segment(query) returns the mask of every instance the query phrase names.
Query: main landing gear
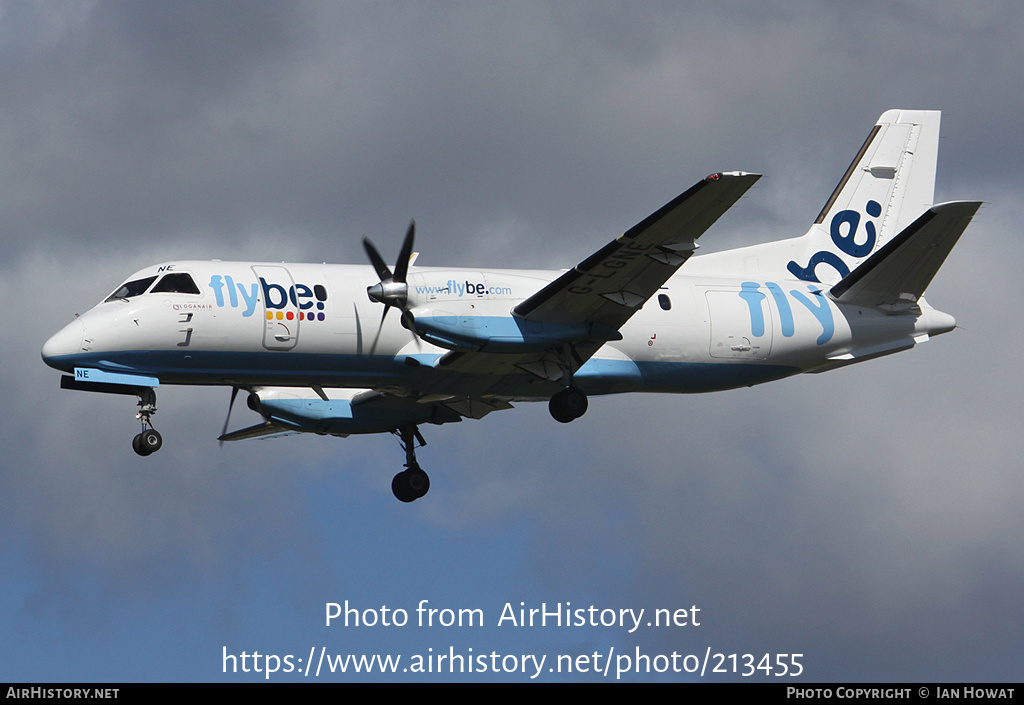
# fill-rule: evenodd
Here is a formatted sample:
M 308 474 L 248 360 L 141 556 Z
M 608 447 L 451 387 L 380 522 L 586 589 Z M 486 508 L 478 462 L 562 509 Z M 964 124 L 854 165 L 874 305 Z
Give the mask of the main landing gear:
M 392 482 L 392 490 L 396 498 L 402 502 L 409 503 L 423 496 L 428 492 L 430 485 L 429 475 L 421 469 L 416 460 L 415 455 L 416 441 L 420 446 L 427 445 L 416 425 L 407 425 L 392 432 L 398 436 L 403 449 L 406 453 L 406 470 L 396 474 Z
M 553 418 L 562 423 L 568 423 L 584 415 L 588 407 L 587 395 L 575 386 L 569 386 L 552 396 L 549 402 L 549 410 Z
M 562 379 L 563 389 L 552 396 L 549 402 L 549 410 L 553 418 L 561 423 L 568 423 L 584 415 L 588 407 L 588 400 L 586 394 L 573 384 L 573 368 L 582 365 L 582 361 L 571 346 L 567 344 L 558 353 L 558 363 L 562 372 Z
M 156 411 L 156 400 L 155 391 L 151 388 L 147 388 L 139 392 L 139 405 L 140 409 L 136 416 L 142 424 L 142 431 L 132 439 L 132 449 L 139 455 L 145 457 L 159 450 L 162 446 L 162 437 L 153 427 L 151 417 Z

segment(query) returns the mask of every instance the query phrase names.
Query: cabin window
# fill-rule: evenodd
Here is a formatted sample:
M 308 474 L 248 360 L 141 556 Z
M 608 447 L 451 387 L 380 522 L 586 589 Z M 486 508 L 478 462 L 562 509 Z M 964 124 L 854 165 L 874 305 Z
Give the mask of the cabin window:
M 145 278 L 126 282 L 107 298 L 105 302 L 121 299 L 128 299 L 143 294 L 156 279 L 156 275 Z
M 321 284 L 314 285 L 314 295 L 317 300 L 322 302 L 327 300 L 327 291 L 325 286 Z
M 201 293 L 192 278 L 188 273 L 171 273 L 164 276 L 153 288 L 151 293 L 177 293 L 197 295 Z
M 666 294 L 659 294 L 658 298 L 659 304 L 662 309 L 667 311 L 671 309 L 671 302 L 669 296 Z

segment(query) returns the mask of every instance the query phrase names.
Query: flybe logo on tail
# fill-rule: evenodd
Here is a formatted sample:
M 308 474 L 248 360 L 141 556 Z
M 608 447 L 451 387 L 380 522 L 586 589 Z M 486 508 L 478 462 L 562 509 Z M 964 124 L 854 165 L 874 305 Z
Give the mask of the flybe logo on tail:
M 261 291 L 268 319 L 272 317 L 291 320 L 297 316 L 301 320 L 325 320 L 325 303 L 328 297 L 326 287 L 321 284 L 310 286 L 300 283 L 285 285 L 269 282 L 263 277 L 258 277 L 259 281 L 249 283 L 235 282 L 232 276 L 215 274 L 211 278 L 209 285 L 213 291 L 217 307 L 242 308 L 242 317 L 251 317 L 255 311 Z
M 834 244 L 841 252 L 858 259 L 868 256 L 873 250 L 877 240 L 877 233 L 875 224 L 869 220 L 865 220 L 863 242 L 858 242 L 858 229 L 862 215 L 856 210 L 844 210 L 837 213 L 832 219 L 830 225 L 830 235 Z M 820 279 L 814 271 L 819 264 L 831 265 L 839 274 L 841 279 L 850 273 L 850 269 L 841 257 L 829 250 L 822 250 L 812 255 L 806 267 L 801 267 L 796 261 L 790 261 L 787 266 L 788 270 L 798 278 L 807 281 L 820 283 Z M 881 203 L 870 199 L 864 207 L 868 216 L 876 218 L 882 213 Z

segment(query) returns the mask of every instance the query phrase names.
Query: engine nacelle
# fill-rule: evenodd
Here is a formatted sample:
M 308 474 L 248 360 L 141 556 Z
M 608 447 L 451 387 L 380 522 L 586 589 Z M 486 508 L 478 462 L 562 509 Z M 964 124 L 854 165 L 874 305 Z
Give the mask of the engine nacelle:
M 440 347 L 456 350 L 477 350 L 498 353 L 539 352 L 568 343 L 577 343 L 589 341 L 602 343 L 622 339 L 621 333 L 612 327 L 597 323 L 558 323 L 531 321 L 506 312 L 502 315 L 494 315 L 473 311 L 460 314 L 452 311 L 421 307 L 410 311 L 405 315 L 412 315 L 416 331 L 424 340 Z
M 588 341 L 603 342 L 621 339 L 621 334 L 610 326 L 588 323 L 539 322 L 516 316 L 512 311 L 515 306 L 550 282 L 550 273 L 450 270 L 423 268 L 410 276 L 403 319 L 405 324 L 427 342 L 451 350 L 480 350 L 503 353 L 544 351 L 568 343 Z

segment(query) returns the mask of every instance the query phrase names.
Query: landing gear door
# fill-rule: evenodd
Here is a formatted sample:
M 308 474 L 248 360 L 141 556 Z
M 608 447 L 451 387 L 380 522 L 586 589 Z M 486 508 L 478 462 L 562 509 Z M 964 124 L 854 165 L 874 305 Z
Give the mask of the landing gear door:
M 260 294 L 264 307 L 264 323 L 263 346 L 269 350 L 289 350 L 297 346 L 300 318 L 298 306 L 294 293 L 294 283 L 288 270 L 284 266 L 257 265 L 252 268 L 257 277 L 260 289 Z

